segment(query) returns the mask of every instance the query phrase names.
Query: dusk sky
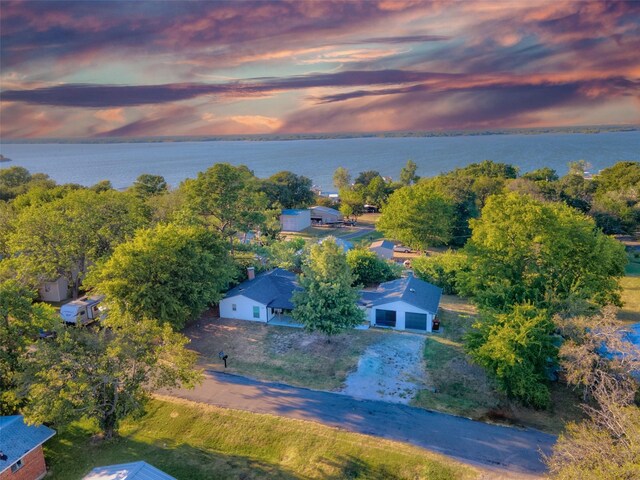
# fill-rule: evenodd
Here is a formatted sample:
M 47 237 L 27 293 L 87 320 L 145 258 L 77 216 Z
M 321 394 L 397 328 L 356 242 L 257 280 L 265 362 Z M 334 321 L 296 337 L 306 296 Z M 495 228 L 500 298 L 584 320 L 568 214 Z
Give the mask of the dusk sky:
M 111 137 L 473 129 L 616 124 L 640 124 L 640 1 L 433 1 L 288 1 L 185 2 L 169 1 L 0 2 L 1 49 L 0 54 L 0 134 L 4 138 L 71 137 Z

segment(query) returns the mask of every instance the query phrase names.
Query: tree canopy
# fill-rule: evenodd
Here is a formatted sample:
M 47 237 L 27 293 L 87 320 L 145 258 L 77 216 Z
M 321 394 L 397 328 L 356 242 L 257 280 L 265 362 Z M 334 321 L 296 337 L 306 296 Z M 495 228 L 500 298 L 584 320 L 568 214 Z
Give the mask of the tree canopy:
M 454 223 L 454 204 L 452 199 L 435 191 L 426 184 L 420 183 L 414 186 L 401 188 L 393 193 L 389 198 L 387 203 L 377 224 L 377 228 L 387 237 L 394 238 L 415 249 L 425 249 L 431 246 L 447 244 L 451 241 Z
M 311 189 L 312 185 L 312 181 L 307 177 L 295 174 L 289 171 L 281 171 L 262 181 L 262 190 L 266 195 L 272 208 L 284 209 L 305 208 L 313 204 L 315 198 L 315 194 Z
M 169 325 L 160 325 L 154 320 L 127 316 L 117 317 L 113 316 L 104 323 L 109 327 L 95 331 L 77 327 L 71 327 L 61 331 L 57 337 L 41 344 L 28 355 L 22 381 L 28 400 L 23 412 L 28 423 L 53 423 L 59 427 L 81 418 L 96 420 L 105 438 L 110 438 L 117 434 L 119 423 L 124 418 L 141 414 L 150 394 L 159 388 L 191 387 L 200 379 L 200 373 L 194 369 L 197 354 L 186 349 L 188 339 L 180 334 L 173 332 Z
M 350 268 L 353 275 L 353 285 L 367 286 L 391 280 L 395 278 L 399 278 L 399 273 L 386 261 L 380 258 L 375 253 L 365 249 L 352 249 L 347 252 L 346 257 L 347 263 Z
M 353 328 L 364 321 L 364 312 L 356 305 L 359 297 L 358 288 L 352 287 L 354 279 L 346 260 L 345 255 L 335 241 L 328 240 L 311 247 L 308 259 L 303 265 L 299 281 L 301 289 L 294 293 L 292 300 L 295 307 L 292 313 L 294 319 L 304 324 L 309 331 L 320 331 L 329 337 L 340 333 L 349 328 Z
M 469 261 L 469 270 L 461 273 L 458 283 L 463 294 L 473 296 L 477 304 L 483 307 L 501 310 L 508 309 L 511 305 L 529 302 L 552 311 L 560 310 L 566 302 L 582 299 L 601 305 L 620 302 L 618 278 L 623 275 L 626 258 L 623 245 L 597 230 L 593 220 L 563 204 L 542 202 L 525 195 L 510 193 L 490 197 L 480 219 L 471 221 L 473 233 L 465 248 Z
M 203 312 L 209 304 L 218 302 L 236 273 L 224 242 L 213 233 L 200 226 L 181 226 L 174 224 L 160 224 L 151 228 L 138 230 L 132 239 L 118 246 L 108 260 L 93 270 L 87 280 L 98 291 L 107 295 L 109 303 L 117 306 L 119 310 L 143 318 L 151 318 L 171 324 L 176 329 L 182 328 L 188 320 L 195 318 Z
M 164 177 L 159 175 L 147 174 L 140 174 L 135 181 L 131 189 L 135 194 L 143 198 L 146 198 L 168 192 L 168 186 Z

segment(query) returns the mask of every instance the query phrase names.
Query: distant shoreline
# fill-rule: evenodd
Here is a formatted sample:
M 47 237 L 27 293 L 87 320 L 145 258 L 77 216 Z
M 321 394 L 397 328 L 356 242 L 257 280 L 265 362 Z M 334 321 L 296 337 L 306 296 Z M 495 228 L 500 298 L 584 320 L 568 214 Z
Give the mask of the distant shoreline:
M 277 141 L 326 140 L 368 138 L 415 138 L 502 135 L 532 135 L 555 134 L 591 134 L 621 132 L 631 132 L 640 130 L 640 125 L 607 125 L 599 126 L 555 127 L 518 129 L 461 130 L 442 131 L 366 132 L 331 133 L 288 134 L 221 135 L 201 136 L 123 137 L 99 138 L 51 138 L 29 139 L 3 139 L 1 143 L 8 144 L 103 144 L 126 143 L 152 143 L 250 141 L 262 142 Z

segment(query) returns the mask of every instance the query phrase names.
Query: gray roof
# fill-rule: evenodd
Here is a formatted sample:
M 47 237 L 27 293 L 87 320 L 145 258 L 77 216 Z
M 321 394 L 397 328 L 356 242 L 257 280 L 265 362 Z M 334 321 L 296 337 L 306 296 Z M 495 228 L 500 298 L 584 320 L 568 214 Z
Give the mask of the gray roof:
M 143 461 L 99 467 L 94 468 L 90 473 L 83 478 L 83 480 L 176 480 L 176 479 L 151 465 Z
M 380 240 L 372 242 L 369 248 L 378 248 L 380 247 L 392 250 L 395 246 L 396 245 L 392 242 L 388 240 Z
M 402 301 L 413 306 L 429 312 L 433 314 L 437 313 L 442 292 L 441 288 L 419 279 L 411 274 L 407 277 L 383 283 L 374 291 L 362 291 L 359 303 L 368 307 L 376 306 L 398 301 Z
M 347 240 L 344 240 L 340 238 L 332 236 L 328 236 L 323 238 L 318 241 L 318 244 L 322 244 L 326 241 L 330 241 L 331 240 L 335 242 L 338 247 L 342 248 L 342 249 L 345 253 L 350 250 L 354 248 L 354 247 L 353 243 Z
M 310 208 L 312 209 L 310 210 L 315 211 L 333 215 L 342 216 L 341 212 L 335 209 L 329 207 L 321 206 L 314 206 Z
M 293 309 L 291 298 L 294 291 L 300 288 L 297 284 L 295 274 L 286 270 L 279 268 L 259 274 L 252 280 L 248 280 L 240 284 L 227 292 L 225 298 L 229 298 L 240 295 L 244 296 L 272 308 Z
M 7 469 L 25 455 L 55 435 L 55 431 L 43 425 L 37 426 L 29 426 L 25 424 L 22 415 L 0 417 L 0 452 L 8 458 L 5 460 L 0 459 L 0 473 Z

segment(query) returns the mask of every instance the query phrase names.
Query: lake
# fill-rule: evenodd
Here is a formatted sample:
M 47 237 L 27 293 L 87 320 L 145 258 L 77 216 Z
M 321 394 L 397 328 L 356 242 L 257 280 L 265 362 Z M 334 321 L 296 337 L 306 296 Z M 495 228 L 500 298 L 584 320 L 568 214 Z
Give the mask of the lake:
M 544 166 L 556 169 L 560 175 L 566 173 L 568 162 L 583 159 L 590 163 L 594 173 L 619 161 L 640 161 L 640 131 L 581 134 L 498 135 L 406 138 L 366 138 L 278 141 L 234 141 L 80 144 L 0 144 L 0 153 L 13 160 L 0 165 L 2 169 L 16 164 L 35 172 L 46 173 L 59 183 L 76 183 L 89 186 L 108 178 L 116 188 L 126 188 L 142 173 L 160 174 L 173 186 L 218 162 L 226 162 L 236 165 L 245 164 L 260 177 L 265 177 L 282 170 L 289 170 L 309 177 L 324 190 L 333 190 L 332 175 L 337 167 L 344 166 L 354 175 L 365 170 L 377 170 L 383 175 L 397 179 L 401 168 L 409 158 L 417 163 L 419 176 L 432 176 L 487 159 L 518 165 L 523 173 Z

